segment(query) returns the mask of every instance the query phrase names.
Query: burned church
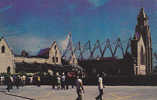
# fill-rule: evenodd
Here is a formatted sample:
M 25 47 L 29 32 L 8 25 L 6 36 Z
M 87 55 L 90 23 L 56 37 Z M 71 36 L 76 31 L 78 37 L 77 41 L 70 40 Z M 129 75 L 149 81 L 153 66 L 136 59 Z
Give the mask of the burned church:
M 75 63 L 81 66 L 86 74 L 90 76 L 91 75 L 95 75 L 101 72 L 103 72 L 109 75 L 146 75 L 152 72 L 152 44 L 150 31 L 148 23 L 148 17 L 145 12 L 143 8 L 142 7 L 137 17 L 137 24 L 135 28 L 135 32 L 133 37 L 132 38 L 129 43 L 130 43 L 129 46 L 131 50 L 129 53 L 127 50 L 125 52 L 118 38 L 116 48 L 112 48 L 108 39 L 106 42 L 104 48 L 102 48 L 98 40 L 92 50 L 90 43 L 90 42 L 87 43 L 84 48 L 81 48 L 80 43 L 78 50 L 80 50 L 80 55 L 81 59 L 77 59 L 76 54 L 77 46 L 73 49 L 75 50 L 70 52 L 72 56 L 68 64 L 71 65 Z M 46 70 L 49 68 L 59 68 L 59 66 L 62 66 L 63 71 L 65 67 L 64 65 L 63 58 L 63 54 L 60 53 L 59 48 L 56 43 L 56 41 L 54 41 L 50 47 L 45 49 L 41 50 L 37 56 L 27 56 L 27 53 L 23 52 L 21 56 L 15 55 L 8 45 L 4 38 L 0 38 L 0 73 L 4 73 L 8 71 L 8 67 L 12 74 L 13 73 L 18 72 L 28 68 L 28 72 L 32 72 L 30 71 L 36 72 L 40 70 Z M 123 53 L 123 58 L 119 59 L 115 55 L 118 48 L 119 47 Z M 101 56 L 102 57 L 91 59 L 89 58 L 92 58 L 96 49 L 99 49 Z M 105 52 L 107 48 L 111 51 L 112 57 L 104 57 Z M 85 49 L 87 52 L 88 50 L 90 55 L 88 59 L 82 59 Z M 68 42 L 71 36 L 70 34 L 67 38 Z M 71 46 L 68 51 L 73 50 Z M 70 41 L 72 42 L 72 38 Z M 73 43 L 68 43 L 71 44 Z
M 92 48 L 96 49 L 95 48 L 99 49 L 102 56 L 98 59 L 92 59 L 82 60 L 79 62 L 81 66 L 83 66 L 87 73 L 91 75 L 95 75 L 99 73 L 103 72 L 109 75 L 146 75 L 152 72 L 152 44 L 150 31 L 148 23 L 148 17 L 144 11 L 144 7 L 143 9 L 142 7 L 137 17 L 137 24 L 135 28 L 135 32 L 133 37 L 128 41 L 130 41 L 128 47 L 132 50 L 128 51 L 127 48 L 125 52 L 124 53 L 124 48 L 122 48 L 122 44 L 120 43 L 120 39 L 118 39 L 117 45 L 114 47 L 113 48 L 111 44 L 110 46 L 110 41 L 106 41 L 106 43 L 103 50 L 99 45 L 95 47 Z M 119 47 L 123 53 L 123 58 L 117 58 L 115 55 L 116 51 L 118 48 Z M 112 55 L 112 57 L 103 57 L 103 56 L 106 49 L 107 47 L 110 51 Z M 87 51 L 95 51 L 90 49 Z M 90 53 L 93 54 L 93 52 Z M 104 53 L 101 53 L 102 52 Z
M 57 41 L 53 41 L 52 45 L 50 47 L 43 49 L 41 49 L 37 55 L 33 56 L 28 55 L 28 53 L 27 52 L 23 50 L 20 55 L 15 54 L 10 48 L 6 40 L 2 37 L 1 39 L 0 37 L 0 74 L 3 73 L 8 73 L 8 72 L 12 74 L 20 72 L 36 73 L 37 72 L 47 72 L 50 70 L 55 72 L 58 71 L 62 72 L 65 71 L 77 70 L 81 70 L 81 68 L 77 65 L 77 61 L 74 55 L 71 58 L 67 63 L 65 66 L 64 62 L 62 58 L 62 55 L 58 46 L 56 42 Z M 75 64 L 73 65 L 75 68 L 72 67 L 72 64 Z
M 135 75 L 143 75 L 148 74 L 152 72 L 152 42 L 151 37 L 150 30 L 148 22 L 148 17 L 144 11 L 144 9 L 143 7 L 140 11 L 140 12 L 137 18 L 137 24 L 135 29 L 135 33 L 133 39 L 131 40 L 132 54 L 134 61 L 134 71 Z
M 40 70 L 44 70 L 43 66 L 44 67 L 46 67 L 48 66 L 51 70 L 51 66 L 53 69 L 54 65 L 56 68 L 56 66 L 60 66 L 62 65 L 61 58 L 61 54 L 55 40 L 54 42 L 53 42 L 51 46 L 50 46 L 48 51 L 47 54 L 48 54 L 47 57 L 43 57 L 43 53 L 46 53 L 44 52 L 40 53 L 40 55 L 34 56 L 27 56 L 26 53 L 22 52 L 23 55 L 18 55 L 14 54 L 12 50 L 9 47 L 5 39 L 2 37 L 0 40 L 0 73 L 7 73 L 8 71 L 13 74 L 13 73 L 18 72 L 22 72 L 20 71 L 26 72 L 24 71 L 29 72 L 39 72 Z M 47 70 L 49 68 L 45 69 Z

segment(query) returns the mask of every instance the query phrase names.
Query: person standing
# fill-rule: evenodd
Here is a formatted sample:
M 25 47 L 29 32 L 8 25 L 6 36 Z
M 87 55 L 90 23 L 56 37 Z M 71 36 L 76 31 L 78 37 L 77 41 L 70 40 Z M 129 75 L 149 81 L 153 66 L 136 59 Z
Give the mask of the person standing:
M 21 77 L 22 82 L 22 86 L 23 88 L 26 82 L 26 76 L 24 75 L 22 76 Z
M 5 77 L 5 81 L 7 86 L 8 93 L 9 92 L 12 86 L 11 87 L 12 83 L 9 75 Z
M 29 79 L 30 80 L 29 83 L 31 86 L 33 83 L 33 76 L 29 77 Z
M 68 73 L 67 71 L 65 81 L 65 86 L 67 90 L 69 89 L 70 81 L 69 71 Z
M 37 86 L 40 87 L 40 82 L 41 80 L 39 74 L 37 77 Z
M 103 85 L 104 89 L 105 87 L 105 81 L 107 74 L 104 72 L 102 72 Z
M 57 71 L 56 76 L 57 88 L 58 89 L 62 88 L 61 87 L 61 79 L 59 73 Z
M 98 86 L 99 94 L 96 98 L 96 100 L 102 100 L 103 96 L 102 98 L 103 94 L 103 79 L 101 75 L 98 75 Z
M 13 82 L 14 84 L 13 76 L 10 76 L 11 83 L 11 87 L 9 88 L 13 89 Z
M 76 91 L 78 96 L 76 100 L 83 100 L 83 94 L 84 92 L 83 83 L 81 79 L 81 77 L 80 79 L 78 75 L 77 77 L 76 84 Z
M 64 73 L 62 73 L 61 80 L 61 88 L 65 90 L 65 85 L 66 75 L 65 77 Z
M 52 78 L 51 80 L 52 82 L 52 89 L 55 89 L 56 81 L 56 75 L 54 75 L 56 74 L 52 75 L 51 79 Z
M 60 89 L 61 87 L 61 80 L 60 76 L 57 76 L 57 89 Z
M 19 89 L 20 83 L 21 79 L 20 81 L 20 76 L 18 74 L 15 78 L 15 85 L 17 89 Z

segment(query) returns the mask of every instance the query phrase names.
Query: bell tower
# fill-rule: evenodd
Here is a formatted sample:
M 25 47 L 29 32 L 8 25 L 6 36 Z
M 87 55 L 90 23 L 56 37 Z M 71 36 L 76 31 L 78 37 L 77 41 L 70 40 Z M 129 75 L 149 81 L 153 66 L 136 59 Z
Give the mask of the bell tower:
M 140 40 L 141 37 L 142 39 L 144 44 L 144 48 L 142 49 L 145 49 L 145 59 L 143 64 L 146 66 L 146 74 L 151 73 L 152 71 L 152 43 L 150 31 L 148 21 L 148 17 L 144 11 L 144 7 L 143 9 L 142 7 L 137 18 L 137 26 L 136 24 L 134 39 L 139 40 Z M 138 51 L 140 52 L 137 51 L 137 52 L 137 56 L 139 52 L 140 55 L 142 51 Z M 137 48 L 139 48 L 139 47 L 137 44 Z M 142 59 L 144 58 L 139 58 Z M 139 42 L 138 40 L 137 42 Z

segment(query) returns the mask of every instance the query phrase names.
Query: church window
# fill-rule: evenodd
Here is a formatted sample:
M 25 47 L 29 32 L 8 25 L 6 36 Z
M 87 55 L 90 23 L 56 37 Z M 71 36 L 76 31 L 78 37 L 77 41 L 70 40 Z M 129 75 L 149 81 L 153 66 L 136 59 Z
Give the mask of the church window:
M 140 56 L 141 58 L 141 64 L 144 65 L 144 57 L 143 48 L 141 48 Z
M 55 62 L 55 57 L 52 57 L 52 61 Z
M 2 46 L 1 51 L 3 53 L 5 53 L 5 46 Z
M 7 73 L 11 73 L 11 69 L 9 65 L 7 68 Z
M 55 51 L 56 49 L 56 44 L 54 47 Z
M 58 57 L 56 57 L 56 62 L 58 62 Z
M 55 52 L 55 55 L 57 55 L 57 49 Z

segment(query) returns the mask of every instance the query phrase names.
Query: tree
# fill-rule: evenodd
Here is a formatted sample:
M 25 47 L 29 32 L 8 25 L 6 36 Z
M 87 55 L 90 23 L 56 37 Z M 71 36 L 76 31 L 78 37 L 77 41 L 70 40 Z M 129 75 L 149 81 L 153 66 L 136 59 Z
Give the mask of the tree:
M 24 49 L 23 51 L 22 49 L 21 56 L 26 57 L 28 57 L 29 56 L 28 51 L 27 53 Z

